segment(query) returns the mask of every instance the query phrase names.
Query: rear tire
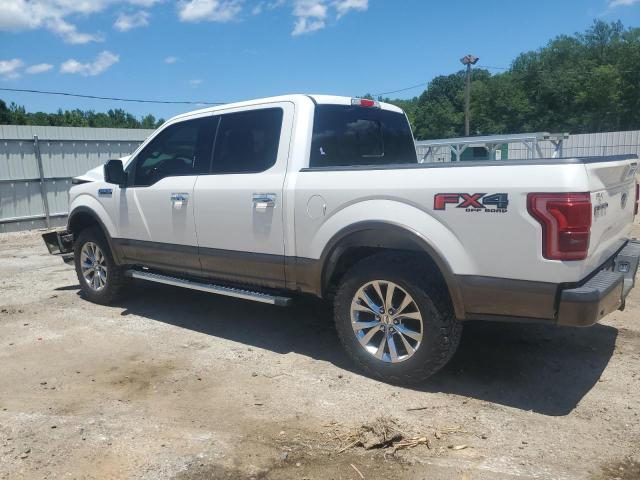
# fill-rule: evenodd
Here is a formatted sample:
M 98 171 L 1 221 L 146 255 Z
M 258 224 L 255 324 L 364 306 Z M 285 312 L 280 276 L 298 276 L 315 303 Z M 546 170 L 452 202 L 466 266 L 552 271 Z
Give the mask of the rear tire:
M 74 255 L 75 267 L 82 294 L 87 299 L 95 303 L 105 305 L 110 304 L 120 296 L 129 283 L 123 268 L 116 265 L 108 243 L 102 231 L 95 226 L 81 231 L 74 243 Z
M 340 339 L 348 354 L 359 367 L 371 376 L 387 382 L 399 384 L 413 384 L 422 382 L 442 368 L 453 356 L 459 344 L 463 325 L 456 319 L 448 292 L 439 275 L 428 268 L 418 255 L 385 252 L 365 258 L 349 270 L 342 278 L 334 302 L 334 318 Z

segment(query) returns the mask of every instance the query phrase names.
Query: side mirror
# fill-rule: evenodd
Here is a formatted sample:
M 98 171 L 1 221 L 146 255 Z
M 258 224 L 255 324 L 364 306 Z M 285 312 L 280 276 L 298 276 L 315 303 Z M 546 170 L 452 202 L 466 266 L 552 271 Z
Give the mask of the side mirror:
M 126 186 L 127 175 L 125 173 L 122 161 L 118 159 L 113 159 L 106 162 L 104 166 L 104 177 L 106 182 L 112 184 L 116 184 L 122 187 Z

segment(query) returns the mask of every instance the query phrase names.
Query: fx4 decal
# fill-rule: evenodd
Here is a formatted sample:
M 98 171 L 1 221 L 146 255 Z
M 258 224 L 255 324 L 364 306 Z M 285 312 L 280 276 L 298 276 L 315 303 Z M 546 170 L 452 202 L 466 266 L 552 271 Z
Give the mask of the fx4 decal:
M 465 193 L 439 193 L 434 196 L 434 210 L 446 210 L 447 205 L 455 205 L 455 208 L 465 209 L 466 212 L 506 213 L 508 206 L 508 193 L 498 193 L 494 194 L 478 193 L 471 194 Z

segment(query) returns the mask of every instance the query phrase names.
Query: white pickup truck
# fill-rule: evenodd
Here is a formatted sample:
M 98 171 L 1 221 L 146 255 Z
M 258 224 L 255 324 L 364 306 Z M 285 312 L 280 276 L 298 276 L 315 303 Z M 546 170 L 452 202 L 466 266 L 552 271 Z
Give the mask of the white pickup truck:
M 390 382 L 420 382 L 446 364 L 458 346 L 463 322 L 479 320 L 535 321 L 561 325 L 588 326 L 621 307 L 633 285 L 640 255 L 640 244 L 628 238 L 638 205 L 637 157 L 629 156 L 419 164 L 408 119 L 398 107 L 365 99 L 315 95 L 291 95 L 220 106 L 180 115 L 166 122 L 129 157 L 112 161 L 75 179 L 70 192 L 70 213 L 66 230 L 46 233 L 44 239 L 52 253 L 72 253 L 82 292 L 89 301 L 108 304 L 129 287 L 131 277 L 276 305 L 289 305 L 293 294 L 304 293 L 333 300 L 336 329 L 350 357 L 370 375 Z

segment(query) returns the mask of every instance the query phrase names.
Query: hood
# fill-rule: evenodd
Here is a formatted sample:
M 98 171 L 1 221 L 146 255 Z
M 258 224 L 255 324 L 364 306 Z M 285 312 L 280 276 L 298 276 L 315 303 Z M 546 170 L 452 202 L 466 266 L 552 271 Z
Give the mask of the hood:
M 88 183 L 88 182 L 103 181 L 104 179 L 104 165 L 100 165 L 88 171 L 84 174 L 73 178 L 72 181 L 73 184 Z M 119 158 L 125 165 L 131 156 L 130 155 Z

